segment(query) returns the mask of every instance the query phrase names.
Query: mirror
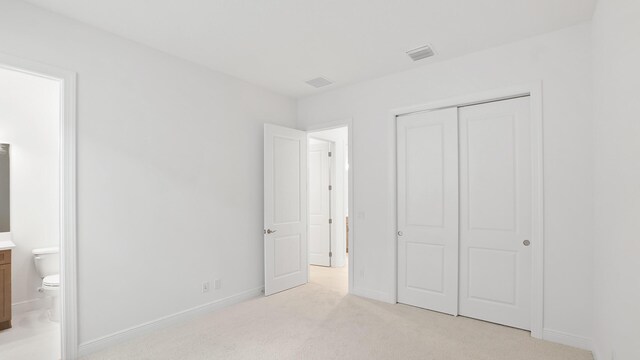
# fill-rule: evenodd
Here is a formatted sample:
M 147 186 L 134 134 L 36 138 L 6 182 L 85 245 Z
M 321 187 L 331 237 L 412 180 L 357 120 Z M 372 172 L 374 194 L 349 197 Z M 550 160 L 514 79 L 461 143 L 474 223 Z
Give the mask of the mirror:
M 10 231 L 10 159 L 10 144 L 0 144 L 0 233 Z

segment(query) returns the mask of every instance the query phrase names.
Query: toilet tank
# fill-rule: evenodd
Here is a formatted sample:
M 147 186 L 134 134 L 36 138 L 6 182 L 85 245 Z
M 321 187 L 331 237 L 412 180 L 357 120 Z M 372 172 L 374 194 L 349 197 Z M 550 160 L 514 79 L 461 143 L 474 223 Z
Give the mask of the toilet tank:
M 59 247 L 50 247 L 48 248 L 44 248 L 36 249 L 32 250 L 35 266 L 41 278 L 52 275 L 59 274 Z

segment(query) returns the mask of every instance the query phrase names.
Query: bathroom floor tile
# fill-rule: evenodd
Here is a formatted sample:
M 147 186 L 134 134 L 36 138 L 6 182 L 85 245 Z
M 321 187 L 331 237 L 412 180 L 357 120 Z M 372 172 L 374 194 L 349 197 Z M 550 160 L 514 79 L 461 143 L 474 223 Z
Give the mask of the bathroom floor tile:
M 11 329 L 0 331 L 0 359 L 23 360 L 56 360 L 60 359 L 60 328 L 59 323 L 52 322 L 48 320 L 45 310 L 36 310 L 20 314 L 14 315 L 12 322 L 13 327 Z

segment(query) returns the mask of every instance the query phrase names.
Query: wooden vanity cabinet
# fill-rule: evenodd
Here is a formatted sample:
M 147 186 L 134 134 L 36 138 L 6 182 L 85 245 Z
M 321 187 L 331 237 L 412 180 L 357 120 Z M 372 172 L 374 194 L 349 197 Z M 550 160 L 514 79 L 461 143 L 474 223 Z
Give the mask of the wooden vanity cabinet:
M 3 330 L 11 328 L 12 309 L 11 304 L 11 250 L 0 250 L 0 330 Z

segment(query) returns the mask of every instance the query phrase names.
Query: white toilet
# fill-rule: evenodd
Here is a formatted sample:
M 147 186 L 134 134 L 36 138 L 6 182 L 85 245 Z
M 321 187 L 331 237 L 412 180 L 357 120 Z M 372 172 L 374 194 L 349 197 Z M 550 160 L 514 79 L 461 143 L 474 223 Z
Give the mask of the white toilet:
M 60 286 L 59 265 L 59 247 L 51 247 L 49 248 L 34 249 L 32 252 L 36 269 L 42 279 L 42 284 L 39 290 L 45 294 L 45 296 L 52 298 L 52 305 L 49 311 L 49 320 L 58 322 L 60 314 L 59 291 Z

